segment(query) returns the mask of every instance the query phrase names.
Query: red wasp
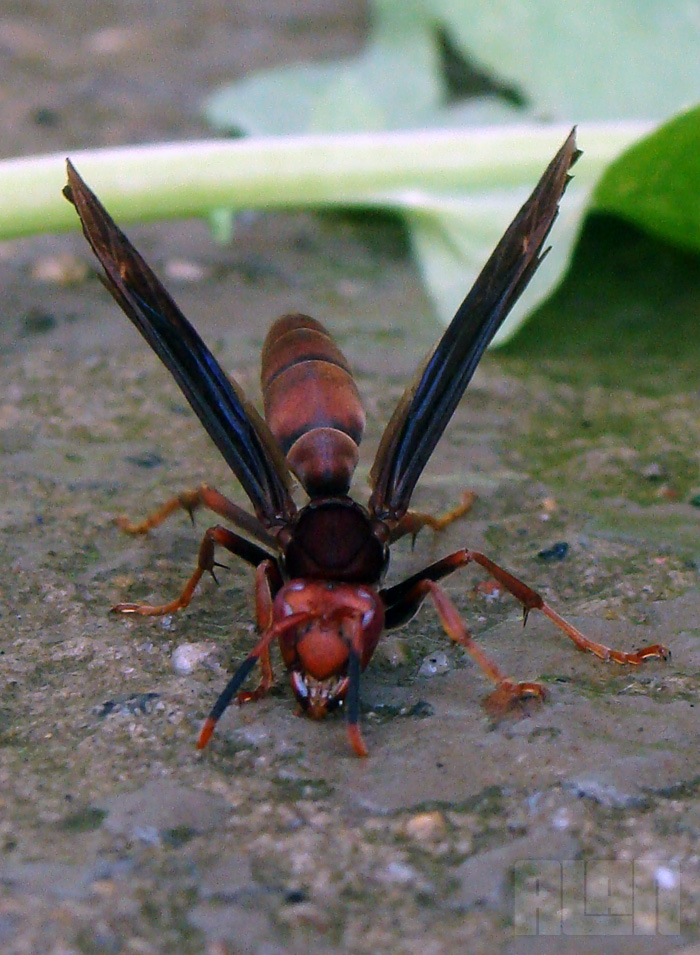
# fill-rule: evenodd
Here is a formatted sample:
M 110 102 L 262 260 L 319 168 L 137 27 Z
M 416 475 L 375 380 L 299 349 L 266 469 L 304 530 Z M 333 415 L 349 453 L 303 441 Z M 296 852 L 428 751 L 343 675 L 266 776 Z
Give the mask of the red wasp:
M 245 701 L 263 696 L 274 681 L 269 647 L 277 639 L 299 706 L 315 719 L 345 704 L 350 745 L 358 756 L 368 755 L 358 724 L 360 679 L 384 630 L 405 624 L 430 596 L 447 635 L 466 649 L 496 686 L 489 703 L 504 710 L 528 698 L 543 699 L 546 691 L 537 683 L 513 683 L 484 653 L 474 641 L 438 581 L 472 561 L 481 566 L 522 604 L 525 615 L 539 609 L 580 648 L 608 661 L 635 665 L 650 657 L 668 657 L 660 644 L 627 653 L 591 641 L 549 607 L 538 593 L 478 552 L 462 548 L 393 586 L 383 587 L 391 543 L 428 525 L 439 529 L 466 509 L 466 505 L 439 519 L 408 510 L 413 490 L 488 345 L 544 257 L 543 248 L 578 153 L 573 129 L 497 246 L 445 333 L 400 401 L 383 434 L 370 477 L 371 495 L 366 507 L 348 497 L 365 420 L 357 389 L 345 358 L 320 322 L 299 314 L 286 315 L 273 323 L 262 352 L 263 420 L 223 370 L 162 285 L 69 162 L 66 196 L 76 207 L 86 237 L 104 270 L 104 284 L 174 377 L 204 427 L 242 485 L 255 510 L 253 516 L 207 485 L 174 498 L 142 523 L 119 522 L 127 533 L 145 533 L 177 510 L 206 507 L 238 529 L 215 525 L 205 531 L 194 573 L 178 598 L 164 605 L 118 604 L 115 612 L 162 616 L 187 607 L 204 572 L 214 573 L 217 544 L 256 568 L 255 601 L 259 641 L 226 685 L 201 730 L 198 747 L 205 747 L 220 716 L 233 700 Z M 310 499 L 299 509 L 292 497 L 293 474 Z M 258 662 L 262 673 L 256 690 L 240 689 Z

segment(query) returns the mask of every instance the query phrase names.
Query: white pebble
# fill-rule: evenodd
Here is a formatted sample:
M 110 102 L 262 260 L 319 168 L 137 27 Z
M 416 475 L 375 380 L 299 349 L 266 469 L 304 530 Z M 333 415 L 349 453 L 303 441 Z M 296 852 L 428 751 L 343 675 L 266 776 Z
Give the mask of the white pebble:
M 184 283 L 192 283 L 199 282 L 205 279 L 208 274 L 207 270 L 197 262 L 182 259 L 173 259 L 166 262 L 164 269 L 167 278 Z
M 654 872 L 656 884 L 662 889 L 669 890 L 677 887 L 679 880 L 679 874 L 678 870 L 664 865 L 659 865 Z
M 437 651 L 425 657 L 422 662 L 418 672 L 418 677 L 428 678 L 451 671 L 452 666 L 448 654 L 443 651 Z
M 215 653 L 216 649 L 216 645 L 210 641 L 205 641 L 201 642 L 180 644 L 173 652 L 172 657 L 172 664 L 175 671 L 180 674 L 185 675 L 190 674 Z

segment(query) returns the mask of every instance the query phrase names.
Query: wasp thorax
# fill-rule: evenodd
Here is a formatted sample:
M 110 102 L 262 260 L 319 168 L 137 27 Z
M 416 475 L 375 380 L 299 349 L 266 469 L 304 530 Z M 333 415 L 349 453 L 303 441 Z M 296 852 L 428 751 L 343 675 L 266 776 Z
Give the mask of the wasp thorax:
M 378 582 L 386 569 L 387 553 L 385 543 L 379 540 L 366 510 L 349 498 L 334 498 L 313 501 L 299 513 L 290 543 L 284 553 L 289 577 L 312 577 L 347 582 L 361 582 L 371 584 Z

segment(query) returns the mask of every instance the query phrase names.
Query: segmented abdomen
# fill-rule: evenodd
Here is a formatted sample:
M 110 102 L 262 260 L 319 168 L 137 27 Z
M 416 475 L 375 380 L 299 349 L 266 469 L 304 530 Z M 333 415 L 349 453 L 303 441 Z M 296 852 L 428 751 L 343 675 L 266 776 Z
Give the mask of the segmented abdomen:
M 346 360 L 321 323 L 305 315 L 292 314 L 283 316 L 272 325 L 263 346 L 261 374 L 265 416 L 273 434 L 285 453 L 289 464 L 310 496 L 347 494 L 359 454 L 358 447 L 364 429 L 365 419 L 357 388 Z

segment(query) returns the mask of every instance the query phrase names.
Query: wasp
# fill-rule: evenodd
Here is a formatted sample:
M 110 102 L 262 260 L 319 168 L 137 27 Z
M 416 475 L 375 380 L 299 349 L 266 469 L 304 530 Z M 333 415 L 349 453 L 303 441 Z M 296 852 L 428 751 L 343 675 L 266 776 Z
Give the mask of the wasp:
M 488 705 L 503 711 L 546 696 L 540 683 L 513 681 L 478 647 L 439 581 L 470 562 L 480 566 L 522 605 L 525 619 L 535 609 L 546 615 L 579 649 L 616 663 L 636 665 L 649 658 L 666 658 L 669 652 L 660 644 L 625 653 L 592 641 L 555 612 L 541 595 L 478 551 L 462 548 L 392 586 L 383 586 L 392 543 L 427 526 L 440 529 L 468 508 L 466 503 L 441 519 L 409 509 L 414 489 L 488 345 L 547 253 L 544 246 L 579 151 L 572 130 L 496 247 L 443 335 L 404 393 L 384 431 L 370 475 L 371 494 L 366 506 L 348 496 L 366 421 L 358 391 L 346 359 L 321 323 L 302 314 L 287 314 L 272 324 L 262 351 L 263 418 L 248 401 L 237 383 L 227 375 L 172 298 L 69 161 L 65 196 L 76 207 L 85 236 L 102 267 L 104 284 L 167 368 L 249 498 L 254 514 L 245 510 L 208 485 L 177 496 L 139 524 L 121 518 L 122 530 L 143 534 L 179 510 L 208 509 L 227 523 L 208 527 L 200 544 L 196 569 L 177 598 L 160 606 L 120 603 L 115 612 L 142 615 L 166 615 L 187 607 L 203 574 L 216 572 L 216 548 L 223 548 L 255 568 L 255 612 L 259 641 L 233 674 L 203 725 L 197 746 L 206 746 L 220 717 L 234 699 L 243 702 L 262 697 L 272 685 L 271 645 L 277 640 L 299 707 L 314 719 L 344 705 L 351 748 L 361 758 L 368 753 L 359 725 L 361 677 L 384 631 L 406 624 L 429 597 L 447 635 L 470 654 L 495 686 Z M 260 666 L 260 681 L 252 691 L 242 688 L 256 665 Z M 299 508 L 292 495 L 296 478 L 309 499 Z

